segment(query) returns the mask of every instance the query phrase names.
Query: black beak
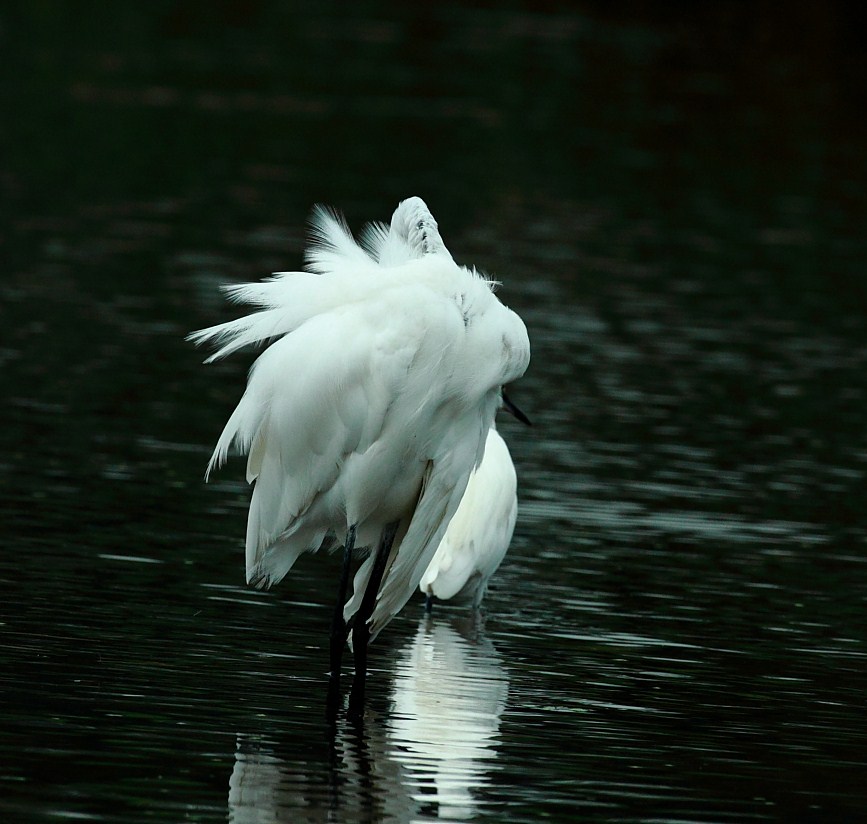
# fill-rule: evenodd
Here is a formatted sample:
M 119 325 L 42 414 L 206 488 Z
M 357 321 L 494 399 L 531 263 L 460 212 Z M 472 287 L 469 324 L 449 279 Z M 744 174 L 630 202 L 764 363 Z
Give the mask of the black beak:
M 503 404 L 503 408 L 511 414 L 518 420 L 528 426 L 532 426 L 532 422 L 530 420 L 509 398 L 504 389 L 501 394 Z

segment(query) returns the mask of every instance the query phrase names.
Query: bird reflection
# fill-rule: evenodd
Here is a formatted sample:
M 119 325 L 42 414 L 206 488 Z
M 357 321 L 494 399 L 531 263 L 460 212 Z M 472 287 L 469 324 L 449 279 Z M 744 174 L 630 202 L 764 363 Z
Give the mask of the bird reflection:
M 497 746 L 500 720 L 508 694 L 508 678 L 500 658 L 484 631 L 478 612 L 451 618 L 440 613 L 436 618 L 423 617 L 413 638 L 401 649 L 393 665 L 392 685 L 387 701 L 372 701 L 362 722 L 342 717 L 327 724 L 320 759 L 315 755 L 309 739 L 303 743 L 297 738 L 278 743 L 270 736 L 238 735 L 233 771 L 229 781 L 229 821 L 235 824 L 280 824 L 286 822 L 365 821 L 400 822 L 431 819 L 465 821 L 474 818 L 482 802 L 477 793 L 488 783 Z
M 238 734 L 234 766 L 229 781 L 229 821 L 233 824 L 280 824 L 284 822 L 297 821 L 297 806 L 305 803 L 296 782 L 287 781 L 288 775 L 285 762 L 269 751 L 268 744 L 254 736 Z
M 479 804 L 475 792 L 488 781 L 486 774 L 498 752 L 495 748 L 502 714 L 508 694 L 507 676 L 493 645 L 484 635 L 479 613 L 474 612 L 459 619 L 425 618 L 420 624 L 415 637 L 401 652 L 393 682 L 391 715 L 386 724 L 389 757 L 401 766 L 401 783 L 414 801 L 422 805 L 423 811 L 441 818 L 466 821 L 474 816 Z

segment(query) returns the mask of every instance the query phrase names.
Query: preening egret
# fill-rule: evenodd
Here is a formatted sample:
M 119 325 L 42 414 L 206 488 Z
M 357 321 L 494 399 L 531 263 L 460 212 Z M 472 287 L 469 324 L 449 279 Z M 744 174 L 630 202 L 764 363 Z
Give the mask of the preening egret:
M 493 426 L 488 432 L 483 460 L 471 475 L 460 503 L 431 562 L 420 581 L 419 588 L 427 597 L 428 610 L 434 597 L 443 600 L 470 601 L 474 609 L 478 608 L 486 592 L 489 579 L 501 564 L 512 538 L 517 515 L 516 472 L 506 443 Z
M 355 656 L 355 682 L 362 697 L 368 643 L 404 605 L 415 590 L 459 504 L 472 469 L 478 464 L 501 397 L 502 386 L 522 376 L 529 362 L 529 341 L 524 323 L 494 295 L 494 283 L 474 270 L 455 264 L 424 201 L 416 197 L 400 202 L 389 224 L 370 224 L 356 243 L 341 215 L 320 206 L 314 210 L 306 271 L 277 273 L 263 282 L 225 287 L 231 300 L 259 307 L 255 313 L 190 334 L 191 341 L 217 345 L 210 362 L 248 346 L 270 344 L 255 361 L 242 397 L 217 442 L 207 473 L 223 463 L 232 444 L 248 456 L 246 478 L 253 484 L 246 535 L 247 581 L 263 587 L 283 579 L 301 554 L 318 550 L 332 534 L 345 535 L 343 564 L 331 635 L 331 686 L 338 682 L 342 650 L 351 626 Z M 355 575 L 353 597 L 344 605 L 354 551 L 366 547 L 374 548 Z

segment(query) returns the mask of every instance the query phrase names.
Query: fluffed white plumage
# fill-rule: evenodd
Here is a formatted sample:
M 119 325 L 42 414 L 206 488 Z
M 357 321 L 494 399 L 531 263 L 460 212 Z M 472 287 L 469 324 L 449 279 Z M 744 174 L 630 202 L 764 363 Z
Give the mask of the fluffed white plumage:
M 511 541 L 517 516 L 516 473 L 507 445 L 494 427 L 488 433 L 483 461 L 472 472 L 459 506 L 419 585 L 421 592 L 442 600 L 470 601 L 476 609 L 484 598 L 489 580 L 502 562 Z
M 492 282 L 453 261 L 423 200 L 414 197 L 400 203 L 389 225 L 369 225 L 358 245 L 339 215 L 319 206 L 312 215 L 313 236 L 305 257 L 310 271 L 278 273 L 263 282 L 226 287 L 231 300 L 259 307 L 256 313 L 191 334 L 192 341 L 217 345 L 210 362 L 243 348 L 271 342 L 252 367 L 245 392 L 218 440 L 207 472 L 223 463 L 232 444 L 247 455 L 247 480 L 254 485 L 248 519 L 246 550 L 247 581 L 267 586 L 283 578 L 303 551 L 317 551 L 329 534 L 357 527 L 357 546 L 376 546 L 387 523 L 400 524 L 369 624 L 374 636 L 402 607 L 414 591 L 460 501 L 471 471 L 480 460 L 499 400 L 501 386 L 521 376 L 529 363 L 529 343 L 523 322 L 494 295 Z M 346 607 L 347 619 L 356 611 L 370 572 L 371 556 L 355 578 L 356 593 Z

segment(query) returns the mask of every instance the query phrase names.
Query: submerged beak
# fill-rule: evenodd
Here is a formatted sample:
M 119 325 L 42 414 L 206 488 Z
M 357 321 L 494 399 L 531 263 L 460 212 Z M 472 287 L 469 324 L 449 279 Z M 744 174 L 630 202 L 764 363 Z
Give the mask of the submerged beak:
M 533 426 L 530 420 L 509 398 L 504 389 L 501 394 L 503 408 L 515 417 L 519 421 L 529 426 Z

